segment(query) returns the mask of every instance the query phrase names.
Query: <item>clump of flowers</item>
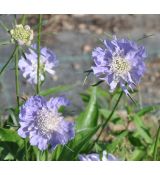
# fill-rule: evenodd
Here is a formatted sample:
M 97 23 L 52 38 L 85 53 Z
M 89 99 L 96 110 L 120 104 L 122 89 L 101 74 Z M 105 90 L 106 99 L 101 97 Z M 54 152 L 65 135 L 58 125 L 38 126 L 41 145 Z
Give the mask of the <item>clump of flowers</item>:
M 108 152 L 108 155 L 106 151 L 103 151 L 102 158 L 100 158 L 100 155 L 96 153 L 94 153 L 86 155 L 80 155 L 78 156 L 80 161 L 102 161 L 100 160 L 105 161 L 118 161 L 118 159 L 113 155 L 109 153 Z
M 132 91 L 140 81 L 140 80 L 144 73 L 145 69 L 145 65 L 144 60 L 147 56 L 145 48 L 143 46 L 139 46 L 133 41 L 126 39 L 117 39 L 114 35 L 113 40 L 109 40 L 107 39 L 103 41 L 104 46 L 103 48 L 99 47 L 95 48 L 92 53 L 92 57 L 95 64 L 92 68 L 94 74 L 100 79 L 107 82 L 107 83 L 110 87 L 110 91 L 113 92 L 117 86 L 118 84 L 126 94 L 129 95 L 129 93 L 126 84 Z
M 69 101 L 64 97 L 63 96 L 54 98 L 52 98 L 48 101 L 46 101 L 43 97 L 39 96 L 31 96 L 26 102 L 20 109 L 19 118 L 20 127 L 18 131 L 18 134 L 23 138 L 29 137 L 31 145 L 36 146 L 41 150 L 44 150 L 48 148 L 48 144 L 49 146 L 50 144 L 52 149 L 55 149 L 58 144 L 60 144 L 65 145 L 69 140 L 73 139 L 75 134 L 74 129 L 74 123 L 65 120 L 61 113 L 58 111 L 61 106 L 65 106 L 69 105 Z
M 11 31 L 10 29 L 11 38 L 12 36 L 12 41 L 14 41 L 18 42 L 19 45 L 27 45 L 27 46 L 31 45 L 31 41 L 33 40 L 33 30 L 31 30 L 30 26 L 26 25 L 24 26 L 21 24 L 17 25 L 15 25 L 15 29 L 14 27 Z
M 31 84 L 37 84 L 37 68 L 38 56 L 36 52 L 34 51 L 38 48 L 37 47 L 35 44 L 31 46 L 32 48 L 33 49 L 29 49 L 29 53 L 25 53 L 25 58 L 23 55 L 20 59 L 18 64 L 19 68 L 21 71 L 23 75 L 23 77 L 27 79 L 27 81 Z M 45 47 L 40 49 L 40 71 L 39 77 L 40 75 L 40 81 L 44 81 L 45 77 L 45 72 L 47 72 L 52 75 L 56 74 L 54 73 L 56 72 L 52 69 L 58 65 L 58 61 L 56 56 L 54 52 L 51 50 Z

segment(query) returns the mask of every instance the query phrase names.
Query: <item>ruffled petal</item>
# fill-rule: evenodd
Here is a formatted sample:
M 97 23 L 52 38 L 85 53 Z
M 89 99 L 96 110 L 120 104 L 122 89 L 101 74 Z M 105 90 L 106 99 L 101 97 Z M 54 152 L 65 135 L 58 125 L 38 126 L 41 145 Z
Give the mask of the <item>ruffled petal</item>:
M 66 106 L 70 105 L 70 101 L 64 96 L 60 96 L 60 97 L 53 98 L 53 97 L 47 102 L 47 106 L 48 108 L 53 110 L 58 111 L 58 109 L 62 106 Z
M 113 92 L 118 85 L 119 85 L 126 94 L 129 94 L 128 89 L 127 91 L 126 84 L 132 91 L 140 81 L 140 80 L 144 73 L 146 68 L 145 66 L 144 59 L 147 56 L 145 48 L 142 46 L 139 47 L 135 42 L 124 38 L 120 39 L 117 39 L 115 35 L 112 40 L 108 40 L 108 39 L 104 40 L 104 45 L 106 46 L 106 50 L 100 47 L 98 47 L 92 51 L 92 57 L 95 63 L 95 66 L 91 67 L 93 71 L 93 72 L 99 79 L 103 80 L 107 81 L 106 82 L 110 87 L 110 92 Z

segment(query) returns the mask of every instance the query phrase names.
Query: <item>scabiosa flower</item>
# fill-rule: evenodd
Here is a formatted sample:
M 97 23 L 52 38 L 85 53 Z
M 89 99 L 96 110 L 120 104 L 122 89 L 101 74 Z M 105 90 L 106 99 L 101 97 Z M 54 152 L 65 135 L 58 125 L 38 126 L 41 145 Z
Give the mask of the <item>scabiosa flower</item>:
M 60 144 L 65 145 L 69 140 L 73 139 L 75 134 L 74 131 L 74 123 L 65 120 L 61 113 L 57 112 L 61 106 L 65 106 L 69 105 L 69 101 L 64 97 L 62 96 L 54 98 L 52 98 L 48 101 L 45 100 L 44 97 L 38 96 L 31 96 L 20 109 L 19 118 L 20 127 L 18 131 L 18 134 L 23 138 L 29 137 L 31 145 L 36 146 L 41 150 L 44 150 L 48 148 L 48 144 L 49 146 L 50 144 L 52 149 L 55 149 L 58 144 Z
M 101 161 L 100 156 L 100 155 L 96 153 L 91 153 L 93 154 L 84 155 L 80 155 L 78 156 L 80 161 Z M 108 155 L 106 151 L 103 151 L 102 157 L 102 161 L 118 161 L 118 159 L 116 157 L 109 153 Z
M 27 81 L 31 84 L 37 84 L 37 68 L 38 56 L 36 52 L 34 50 L 38 49 L 37 48 L 37 45 L 35 44 L 31 46 L 32 48 L 33 49 L 29 49 L 29 53 L 25 53 L 25 58 L 23 55 L 20 59 L 18 64 L 19 68 L 23 74 L 23 77 L 27 79 Z M 56 74 L 54 73 L 56 72 L 52 69 L 58 65 L 58 61 L 56 56 L 54 52 L 49 49 L 45 47 L 40 49 L 40 80 L 41 82 L 44 81 L 45 77 L 45 72 L 47 72 L 52 75 Z
M 15 25 L 15 29 L 14 27 L 11 31 L 10 29 L 11 38 L 12 36 L 12 41 L 14 41 L 18 42 L 19 45 L 25 45 L 29 46 L 30 45 L 32 40 L 33 40 L 33 30 L 30 29 L 30 26 L 26 25 L 24 26 L 21 24 L 17 25 Z
M 138 84 L 145 71 L 145 65 L 144 60 L 147 56 L 145 48 L 143 46 L 139 46 L 133 41 L 131 41 L 127 39 L 117 39 L 114 35 L 113 40 L 109 40 L 107 39 L 103 41 L 104 44 L 104 48 L 98 47 L 93 50 L 92 55 L 93 60 L 95 64 L 96 65 L 92 67 L 93 72 L 96 76 L 102 80 L 106 81 L 107 83 L 110 87 L 110 91 L 113 92 L 117 86 L 118 85 L 120 86 L 127 95 L 130 95 L 126 86 L 128 83 L 128 87 L 132 90 L 135 88 L 136 84 Z

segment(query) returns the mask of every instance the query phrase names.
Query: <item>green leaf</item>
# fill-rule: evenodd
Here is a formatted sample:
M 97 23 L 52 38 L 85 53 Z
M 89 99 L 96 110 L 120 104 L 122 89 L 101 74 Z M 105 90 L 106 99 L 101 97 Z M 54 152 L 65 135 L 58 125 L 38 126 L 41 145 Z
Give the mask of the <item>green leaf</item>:
M 18 144 L 19 146 L 23 146 L 24 142 L 22 138 L 19 136 L 15 130 L 8 129 L 0 128 L 0 141 L 7 142 L 14 142 Z
M 140 116 L 134 116 L 134 118 L 133 119 L 137 129 L 137 132 L 135 134 L 137 133 L 139 135 L 148 143 L 152 143 L 152 139 L 147 132 L 143 127 L 144 127 L 144 125 L 140 118 L 138 117 Z
M 97 127 L 85 129 L 81 131 L 77 132 L 75 138 L 67 144 L 67 147 L 64 147 L 58 159 L 59 160 L 74 160 L 83 148 L 83 147 L 87 147 L 86 146 L 89 142 L 93 135 L 96 133 L 100 126 L 97 126 Z
M 53 160 L 53 161 L 58 159 L 60 155 L 61 154 L 63 149 L 63 145 L 58 145 L 54 151 L 51 155 L 51 160 Z
M 88 128 L 93 128 L 97 126 L 98 116 L 98 109 L 96 95 L 96 87 L 94 87 L 93 86 L 92 91 L 91 97 L 87 106 L 85 112 L 81 113 L 79 117 L 77 117 L 76 122 L 76 129 L 78 130 L 82 130 Z
M 58 86 L 45 90 L 40 92 L 41 97 L 42 96 L 45 96 L 57 93 L 64 91 L 67 91 L 73 89 L 73 86 L 67 85 L 63 85 L 65 86 Z
M 90 98 L 90 95 L 89 95 L 85 93 L 80 93 L 80 95 L 83 101 L 84 102 L 88 103 Z
M 0 150 L 1 148 L 0 155 L 0 160 L 18 160 L 16 159 L 22 160 L 22 156 L 23 157 L 22 155 L 20 159 L 20 151 L 18 146 L 17 143 L 13 142 L 1 142 L 0 140 Z
M 139 147 L 143 145 L 141 142 L 141 139 L 137 138 L 139 137 L 134 137 L 133 134 L 129 133 L 128 136 L 129 141 L 130 141 L 133 146 Z
M 5 160 L 23 160 L 24 152 L 23 147 L 24 149 L 24 140 L 19 136 L 15 130 L 0 128 L 0 147 L 2 150 L 0 154 L 0 159 Z
M 1 142 L 0 143 L 0 160 L 14 160 L 13 150 L 14 151 L 13 149 L 12 150 L 10 146 L 12 146 L 12 149 L 13 147 L 14 146 L 9 144 L 11 143 Z
M 154 110 L 156 108 L 153 106 L 147 106 L 149 107 L 145 107 L 140 110 L 136 115 L 140 117 L 145 115 L 145 114 L 150 112 Z
M 110 152 L 114 152 L 118 144 L 122 142 L 122 138 L 123 140 L 125 136 L 126 137 L 128 133 L 128 131 L 123 131 L 122 133 L 118 135 L 114 141 L 110 144 L 107 145 L 107 151 Z
M 11 117 L 12 123 L 15 125 L 13 126 L 18 126 L 18 121 L 16 120 L 18 120 L 16 116 L 16 110 L 12 108 L 9 108 L 8 110 L 9 114 L 9 118 L 10 117 L 8 120 L 9 122 L 9 120 Z M 17 116 L 18 116 L 18 115 L 17 114 Z
M 105 119 L 107 119 L 109 116 L 111 112 L 111 110 L 101 108 L 99 111 L 101 115 L 102 114 Z M 119 118 L 115 112 L 112 117 L 112 120 L 116 118 Z
M 128 158 L 133 161 L 138 161 L 142 160 L 145 156 L 146 155 L 146 151 L 139 149 L 135 149 L 131 155 L 131 158 Z

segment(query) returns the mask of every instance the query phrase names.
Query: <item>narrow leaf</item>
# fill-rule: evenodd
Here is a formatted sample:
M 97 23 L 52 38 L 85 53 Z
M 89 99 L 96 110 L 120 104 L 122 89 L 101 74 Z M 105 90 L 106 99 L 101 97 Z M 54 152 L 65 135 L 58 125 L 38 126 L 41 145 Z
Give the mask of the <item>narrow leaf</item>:
M 87 128 L 92 128 L 97 126 L 98 116 L 98 110 L 96 96 L 96 87 L 94 87 L 93 89 L 92 87 L 92 92 L 91 97 L 87 106 L 85 112 L 81 113 L 79 117 L 77 117 L 76 122 L 77 130 L 79 130 Z
M 40 94 L 41 96 L 45 96 L 57 93 L 70 90 L 74 87 L 69 85 L 65 85 L 63 86 L 58 86 L 45 90 L 41 91 Z
M 98 81 L 97 83 L 90 85 L 93 86 L 97 86 L 105 81 L 103 80 Z
M 77 133 L 75 138 L 71 141 L 70 142 L 70 143 L 66 145 L 71 149 L 71 152 L 68 148 L 64 147 L 58 159 L 59 160 L 74 160 L 83 148 L 84 147 L 89 143 L 89 141 L 97 131 L 99 128 L 99 126 L 98 126 L 94 128 L 89 128 L 84 130 Z

